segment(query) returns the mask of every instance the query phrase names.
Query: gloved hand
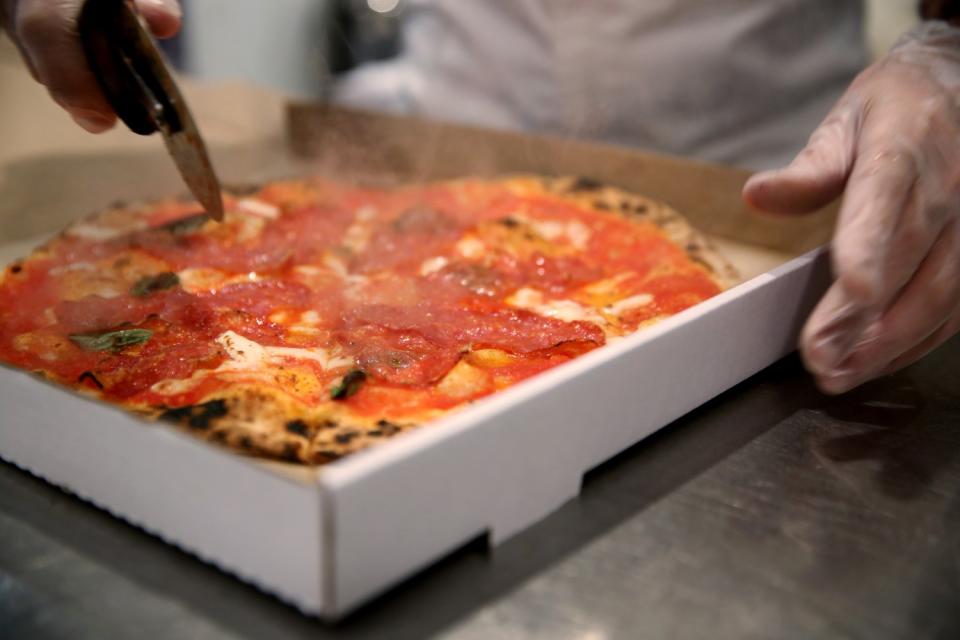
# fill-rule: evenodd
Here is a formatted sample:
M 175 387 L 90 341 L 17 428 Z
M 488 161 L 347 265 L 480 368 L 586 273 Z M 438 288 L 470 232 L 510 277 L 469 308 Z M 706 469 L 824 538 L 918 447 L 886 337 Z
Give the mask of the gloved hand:
M 80 126 L 94 134 L 109 130 L 116 122 L 116 115 L 103 95 L 87 64 L 86 57 L 77 33 L 76 23 L 84 0 L 0 0 L 0 23 L 16 44 L 35 79 L 47 87 L 53 99 L 65 109 Z M 156 37 L 170 37 L 180 29 L 181 10 L 177 0 L 136 0 L 137 5 Z
M 939 22 L 927 22 L 904 36 L 886 57 L 862 72 L 797 157 L 787 168 L 754 175 L 743 190 L 746 201 L 759 210 L 783 214 L 800 214 L 816 210 L 845 194 L 831 249 L 835 282 L 808 320 L 801 337 L 801 355 L 823 391 L 840 394 L 874 377 L 890 373 L 915 361 L 955 334 L 960 327 L 960 30 Z

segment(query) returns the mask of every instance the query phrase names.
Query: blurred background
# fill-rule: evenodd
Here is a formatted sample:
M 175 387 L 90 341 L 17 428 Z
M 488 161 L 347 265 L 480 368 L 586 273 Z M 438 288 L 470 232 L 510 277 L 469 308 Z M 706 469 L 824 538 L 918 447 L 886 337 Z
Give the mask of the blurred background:
M 314 97 L 321 96 L 330 76 L 347 70 L 363 62 L 391 57 L 398 49 L 397 25 L 406 8 L 407 0 L 182 0 L 186 16 L 184 32 L 178 40 L 168 45 L 168 51 L 182 69 L 201 79 L 220 80 L 246 80 L 291 94 Z M 885 51 L 897 36 L 916 21 L 918 0 L 868 0 L 868 23 L 865 30 L 875 55 Z
M 321 95 L 331 76 L 344 72 L 364 62 L 392 57 L 399 49 L 398 27 L 405 8 L 405 0 L 181 0 L 184 6 L 184 30 L 176 41 L 167 43 L 168 52 L 182 70 L 200 79 L 217 80 L 246 80 L 291 94 L 316 97 Z

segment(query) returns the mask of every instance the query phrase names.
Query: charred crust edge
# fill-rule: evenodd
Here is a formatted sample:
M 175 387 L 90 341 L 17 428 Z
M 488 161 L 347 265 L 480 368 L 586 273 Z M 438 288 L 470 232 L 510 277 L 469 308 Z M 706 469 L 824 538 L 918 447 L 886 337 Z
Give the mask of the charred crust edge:
M 566 186 L 566 191 L 570 193 L 581 193 L 602 190 L 606 185 L 602 182 L 596 179 L 584 176 L 577 176 Z
M 226 400 L 218 399 L 195 405 L 167 409 L 160 415 L 160 419 L 184 425 L 196 430 L 205 430 L 210 428 L 215 421 L 228 415 L 229 411 Z
M 310 427 L 304 420 L 300 419 L 289 420 L 285 425 L 285 429 L 288 433 L 307 438 L 310 436 Z
M 88 380 L 94 384 L 98 389 L 103 390 L 105 387 L 99 380 L 93 372 L 89 371 L 84 371 L 78 378 L 78 383 L 82 384 Z

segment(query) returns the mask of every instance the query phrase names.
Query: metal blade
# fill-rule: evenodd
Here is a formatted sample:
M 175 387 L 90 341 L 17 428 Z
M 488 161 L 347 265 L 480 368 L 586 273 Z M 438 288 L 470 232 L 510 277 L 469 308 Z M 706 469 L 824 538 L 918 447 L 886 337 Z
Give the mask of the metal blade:
M 189 127 L 172 135 L 164 132 L 164 138 L 167 148 L 190 191 L 213 219 L 220 221 L 224 218 L 224 208 L 220 184 L 214 172 L 202 138 Z

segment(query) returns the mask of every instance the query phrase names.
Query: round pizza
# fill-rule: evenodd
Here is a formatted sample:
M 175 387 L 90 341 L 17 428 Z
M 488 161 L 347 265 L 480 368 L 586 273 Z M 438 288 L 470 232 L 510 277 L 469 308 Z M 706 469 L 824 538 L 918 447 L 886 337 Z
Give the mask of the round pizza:
M 385 188 L 337 183 L 319 178 L 284 181 L 225 195 L 227 214 L 222 224 L 209 220 L 194 202 L 179 200 L 116 206 L 78 222 L 0 276 L 0 360 L 152 419 L 168 420 L 201 437 L 251 455 L 309 464 L 327 463 L 446 414 L 710 298 L 735 281 L 734 271 L 678 213 L 662 204 L 584 179 L 519 176 L 493 180 L 472 179 Z

